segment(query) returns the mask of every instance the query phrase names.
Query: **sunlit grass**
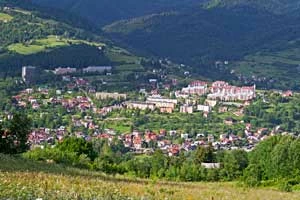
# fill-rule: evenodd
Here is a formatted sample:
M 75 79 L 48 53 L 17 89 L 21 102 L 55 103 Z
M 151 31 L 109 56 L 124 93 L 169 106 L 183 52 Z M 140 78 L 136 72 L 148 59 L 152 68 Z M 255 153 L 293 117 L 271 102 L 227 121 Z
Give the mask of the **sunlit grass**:
M 85 44 L 93 46 L 106 46 L 102 43 L 95 43 L 82 40 L 69 39 L 60 37 L 56 37 L 56 36 L 51 35 L 46 38 L 35 40 L 27 44 L 20 43 L 16 43 L 9 46 L 8 45 L 8 50 L 14 52 L 19 53 L 17 54 L 28 55 L 38 53 L 43 51 L 66 46 L 69 46 L 73 44 Z
M 268 189 L 255 188 L 251 189 L 238 186 L 235 182 L 231 183 L 190 183 L 157 181 L 129 178 L 122 176 L 108 176 L 98 172 L 94 172 L 61 166 L 59 165 L 34 162 L 20 158 L 16 158 L 0 154 L 0 199 L 34 199 L 38 198 L 49 199 L 150 199 L 171 199 L 180 200 L 184 199 L 225 200 L 263 200 L 267 199 L 278 200 L 298 200 L 300 193 L 286 193 Z
M 0 21 L 7 22 L 11 21 L 13 18 L 13 17 L 5 13 L 0 13 Z

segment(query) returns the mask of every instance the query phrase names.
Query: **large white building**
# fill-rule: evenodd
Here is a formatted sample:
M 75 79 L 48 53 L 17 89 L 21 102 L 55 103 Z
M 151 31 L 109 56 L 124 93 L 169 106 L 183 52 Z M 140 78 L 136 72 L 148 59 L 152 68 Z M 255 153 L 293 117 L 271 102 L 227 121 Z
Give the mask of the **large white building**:
M 133 109 L 146 110 L 146 109 L 153 110 L 155 109 L 155 104 L 151 103 L 142 102 L 134 101 L 127 101 L 129 102 L 125 102 L 126 107 L 129 109 Z
M 183 87 L 181 91 L 183 94 L 196 95 L 201 95 L 199 96 L 206 94 L 208 91 L 208 86 L 207 82 L 201 81 L 195 81 L 191 82 L 188 86 L 188 87 L 184 88 Z
M 108 98 L 115 99 L 126 99 L 127 97 L 127 95 L 125 94 L 115 93 L 101 92 L 97 92 L 95 96 L 96 96 L 97 99 L 110 99 Z
M 213 100 L 228 101 L 238 101 L 236 100 L 244 101 L 251 100 L 255 98 L 256 96 L 256 91 L 255 93 L 256 88 L 254 84 L 254 86 L 244 87 L 239 87 L 230 85 L 227 83 L 223 81 L 217 81 L 213 83 L 211 89 L 211 94 L 208 95 L 208 98 Z
M 172 99 L 164 98 L 159 95 L 153 95 L 149 97 L 148 97 L 146 101 L 147 103 L 156 104 L 154 105 L 158 108 L 169 108 L 174 109 L 176 106 L 178 102 L 176 99 Z
M 209 112 L 211 111 L 211 107 L 210 106 L 202 105 L 197 105 L 197 109 L 198 111 Z
M 31 83 L 35 81 L 37 76 L 37 68 L 33 66 L 26 66 L 22 67 L 22 77 L 23 81 L 27 83 Z
M 75 68 L 69 68 L 71 67 L 64 68 L 58 67 L 60 68 L 56 68 L 54 71 L 55 74 L 58 75 L 62 75 L 67 74 L 76 73 L 77 69 Z
M 110 66 L 90 66 L 88 67 L 83 69 L 83 72 L 86 73 L 102 73 L 106 71 L 111 71 L 112 69 L 112 67 Z

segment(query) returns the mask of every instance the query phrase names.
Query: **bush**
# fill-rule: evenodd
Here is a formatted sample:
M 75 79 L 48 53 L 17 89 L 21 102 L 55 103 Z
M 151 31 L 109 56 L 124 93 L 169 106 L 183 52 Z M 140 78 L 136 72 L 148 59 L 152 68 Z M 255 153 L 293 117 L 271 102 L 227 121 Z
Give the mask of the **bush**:
M 55 162 L 56 163 L 70 165 L 82 168 L 90 168 L 90 160 L 87 155 L 84 154 L 78 155 L 74 152 L 65 152 L 60 150 L 56 148 L 48 148 L 42 149 L 38 148 L 31 151 L 25 153 L 22 155 L 26 158 L 38 161 L 48 161 L 50 160 Z
M 245 170 L 242 179 L 247 186 L 254 187 L 259 186 L 261 182 L 262 178 L 262 172 L 259 166 L 254 164 L 250 164 Z
M 283 181 L 279 184 L 279 188 L 281 191 L 288 192 L 292 192 L 292 185 L 288 183 L 290 182 L 286 181 Z

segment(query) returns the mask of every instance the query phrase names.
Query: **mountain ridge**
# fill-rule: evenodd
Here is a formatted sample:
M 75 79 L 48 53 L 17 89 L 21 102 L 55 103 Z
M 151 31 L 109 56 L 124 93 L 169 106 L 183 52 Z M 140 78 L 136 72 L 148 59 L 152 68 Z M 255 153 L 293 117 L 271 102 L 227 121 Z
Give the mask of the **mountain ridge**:
M 124 19 L 128 19 L 145 15 L 167 11 L 189 8 L 196 6 L 200 7 L 201 3 L 207 0 L 154 0 L 150 1 L 130 0 L 123 1 L 115 0 L 91 0 L 87 1 L 81 0 L 61 0 L 57 1 L 49 0 L 32 0 L 32 2 L 41 5 L 49 7 L 53 7 L 58 8 L 71 13 L 75 13 L 99 26 L 107 25 L 116 21 Z
M 205 7 L 208 8 L 223 7 L 227 8 L 244 7 L 249 7 L 272 13 L 279 14 L 283 14 L 290 13 L 296 10 L 300 10 L 300 2 L 296 0 L 211 0 L 204 3 Z

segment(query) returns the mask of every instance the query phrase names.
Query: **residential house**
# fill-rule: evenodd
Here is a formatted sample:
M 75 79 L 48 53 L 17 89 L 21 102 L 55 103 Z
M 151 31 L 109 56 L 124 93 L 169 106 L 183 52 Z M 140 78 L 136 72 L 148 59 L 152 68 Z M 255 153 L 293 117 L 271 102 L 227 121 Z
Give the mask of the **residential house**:
M 197 109 L 198 111 L 209 112 L 211 111 L 211 107 L 210 106 L 202 105 L 197 105 Z
M 181 107 L 180 105 L 180 111 L 181 113 L 185 113 L 192 114 L 193 112 L 193 106 L 186 105 L 182 105 Z

